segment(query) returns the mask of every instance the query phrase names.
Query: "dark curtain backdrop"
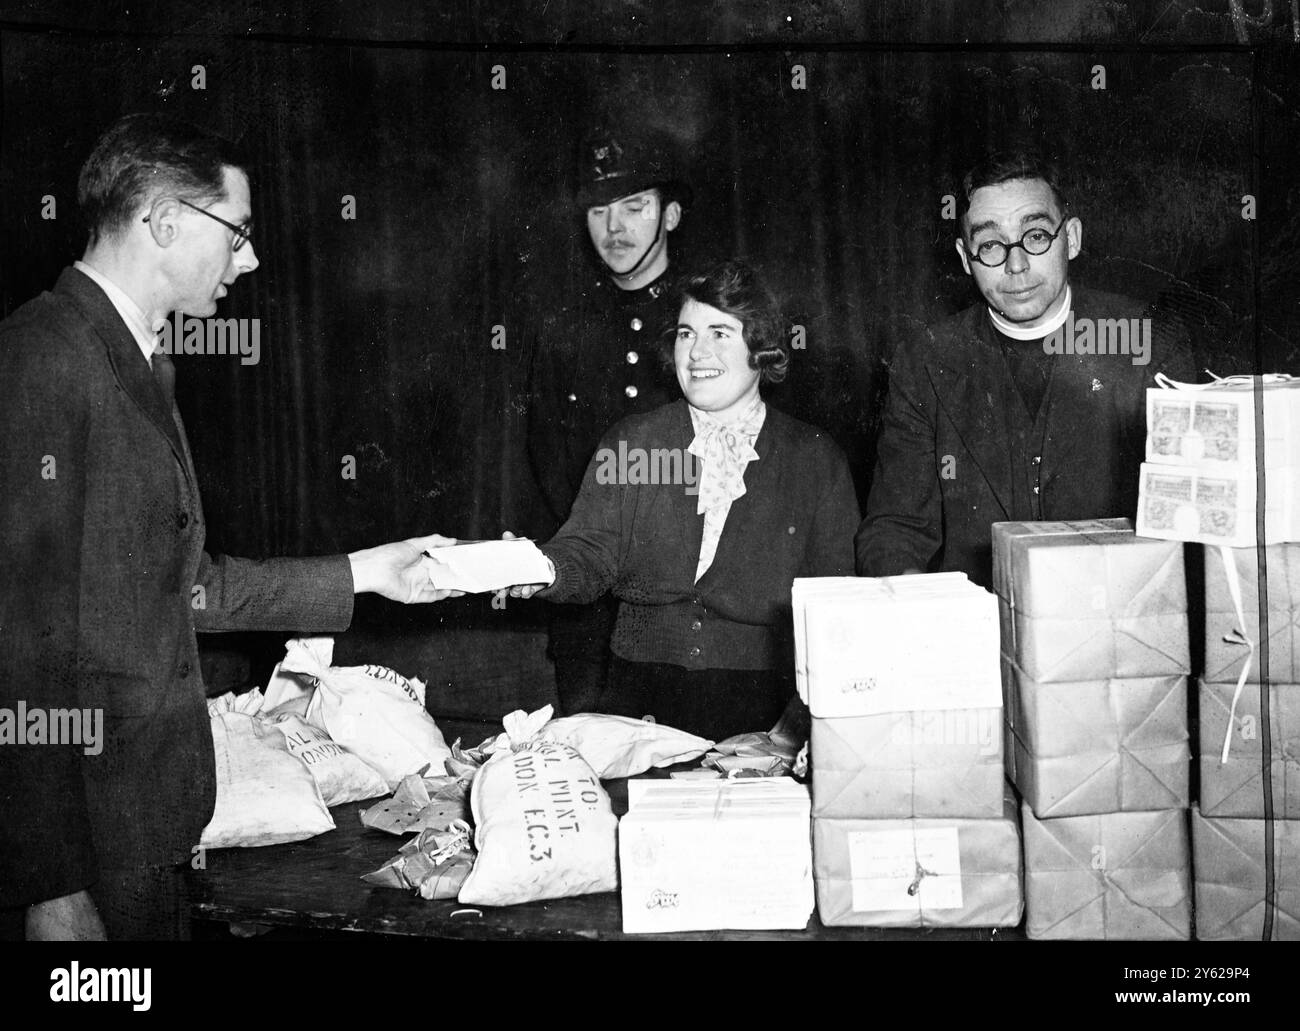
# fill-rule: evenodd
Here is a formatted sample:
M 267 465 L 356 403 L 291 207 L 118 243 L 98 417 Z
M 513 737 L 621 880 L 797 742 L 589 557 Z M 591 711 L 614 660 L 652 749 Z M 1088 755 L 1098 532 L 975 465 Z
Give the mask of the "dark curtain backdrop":
M 571 206 L 577 138 L 598 118 L 642 122 L 671 131 L 681 146 L 697 199 L 673 245 L 685 264 L 742 254 L 761 266 L 808 342 L 773 402 L 831 431 L 849 453 L 865 500 L 890 351 L 901 324 L 943 317 L 975 300 L 940 211 L 966 164 L 997 142 L 1038 139 L 1059 155 L 1068 171 L 1073 209 L 1084 221 L 1084 251 L 1073 277 L 1159 303 L 1185 320 L 1207 365 L 1221 374 L 1255 368 L 1256 262 L 1261 266 L 1259 306 L 1274 320 L 1264 339 L 1264 365 L 1298 372 L 1293 268 L 1299 215 L 1290 186 L 1289 141 L 1254 138 L 1261 121 L 1295 133 L 1294 101 L 1255 93 L 1256 56 L 1244 51 L 1161 52 L 935 51 L 632 53 L 469 53 L 404 46 L 63 35 L 11 29 L 3 32 L 2 285 L 6 313 L 50 284 L 85 244 L 75 217 L 75 174 L 99 132 L 122 112 L 162 109 L 239 139 L 257 158 L 253 202 L 260 269 L 238 281 L 221 315 L 261 318 L 261 363 L 251 367 L 223 357 L 180 358 L 178 392 L 201 476 L 213 549 L 252 555 L 323 553 L 433 530 L 472 538 L 528 527 L 535 511 L 522 440 L 527 341 L 539 312 L 595 270 L 582 224 Z M 1261 191 L 1255 148 L 1278 182 L 1259 260 L 1240 198 Z M 42 196 L 57 198 L 57 220 L 40 218 Z M 808 89 L 791 89 L 792 65 L 805 66 Z M 206 90 L 191 89 L 191 66 L 205 66 Z M 492 90 L 493 65 L 505 67 L 506 90 Z M 1105 65 L 1106 90 L 1090 88 L 1096 64 Z M 356 220 L 340 218 L 345 194 L 355 198 Z M 493 326 L 506 327 L 506 349 L 492 349 Z M 340 476 L 346 455 L 356 459 L 356 480 Z

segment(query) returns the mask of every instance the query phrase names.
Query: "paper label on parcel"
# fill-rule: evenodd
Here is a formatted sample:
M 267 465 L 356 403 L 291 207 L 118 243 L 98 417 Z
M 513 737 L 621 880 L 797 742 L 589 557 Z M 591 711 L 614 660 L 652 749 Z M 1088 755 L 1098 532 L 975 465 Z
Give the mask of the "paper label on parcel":
M 856 831 L 847 834 L 853 909 L 860 912 L 960 909 L 962 905 L 961 863 L 957 827 L 904 830 Z

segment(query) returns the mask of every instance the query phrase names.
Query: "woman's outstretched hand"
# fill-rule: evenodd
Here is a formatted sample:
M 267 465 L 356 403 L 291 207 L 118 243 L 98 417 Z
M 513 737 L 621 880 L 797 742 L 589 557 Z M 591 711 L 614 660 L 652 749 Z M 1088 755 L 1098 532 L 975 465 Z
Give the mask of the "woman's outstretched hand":
M 508 597 L 523 599 L 528 599 L 541 590 L 545 589 L 550 584 L 540 583 L 517 585 L 508 588 Z M 518 538 L 510 530 L 502 533 L 502 540 L 514 540 Z M 552 582 L 554 582 L 555 570 L 548 557 L 548 564 L 551 568 L 552 576 Z

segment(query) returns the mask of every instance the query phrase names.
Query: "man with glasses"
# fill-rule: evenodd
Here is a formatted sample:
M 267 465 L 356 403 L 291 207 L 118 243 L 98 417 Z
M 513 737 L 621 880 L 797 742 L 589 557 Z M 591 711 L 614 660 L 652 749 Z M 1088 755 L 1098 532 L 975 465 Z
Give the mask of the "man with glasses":
M 207 555 L 200 495 L 182 421 L 174 403 L 172 358 L 156 349 L 155 328 L 173 311 L 209 317 L 238 277 L 259 266 L 250 237 L 250 190 L 242 160 L 225 140 L 159 115 L 122 118 L 101 137 L 81 172 L 77 196 L 91 235 L 87 250 L 53 287 L 0 324 L 0 724 L 0 827 L 0 913 L 34 939 L 163 939 L 188 935 L 188 907 L 182 875 L 215 805 L 214 754 L 194 632 L 234 630 L 343 631 L 351 620 L 353 594 L 370 591 L 401 602 L 436 601 L 450 594 L 433 588 L 423 550 L 455 542 L 434 535 L 330 557 L 257 561 Z M 53 728 L 81 715 L 96 739 L 52 740 Z
M 1134 515 L 1145 434 L 1145 392 L 1157 370 L 1188 380 L 1192 363 L 1160 319 L 1145 338 L 1150 350 L 1098 353 L 1095 333 L 1086 347 L 1074 348 L 1074 327 L 1141 326 L 1145 311 L 1142 302 L 1069 283 L 1069 265 L 1082 249 L 1082 222 L 1069 211 L 1054 165 L 1032 152 L 999 153 L 964 176 L 957 254 L 983 300 L 899 347 L 890 367 L 889 398 L 878 444 L 877 463 L 865 517 L 856 537 L 857 572 L 869 576 L 958 569 L 983 586 L 992 586 L 990 524 L 1008 520 L 1071 520 Z

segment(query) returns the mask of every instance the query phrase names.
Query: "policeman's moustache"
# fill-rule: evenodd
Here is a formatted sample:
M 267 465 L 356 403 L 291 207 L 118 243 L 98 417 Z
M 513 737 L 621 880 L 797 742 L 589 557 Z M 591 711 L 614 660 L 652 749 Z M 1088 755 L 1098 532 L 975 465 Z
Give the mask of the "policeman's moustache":
M 651 250 L 656 246 L 663 230 L 664 210 L 664 205 L 660 203 L 655 237 L 645 248 L 642 255 L 638 261 L 631 269 L 624 273 L 615 273 L 611 270 L 612 277 L 619 280 L 625 280 L 635 276 L 648 257 Z

